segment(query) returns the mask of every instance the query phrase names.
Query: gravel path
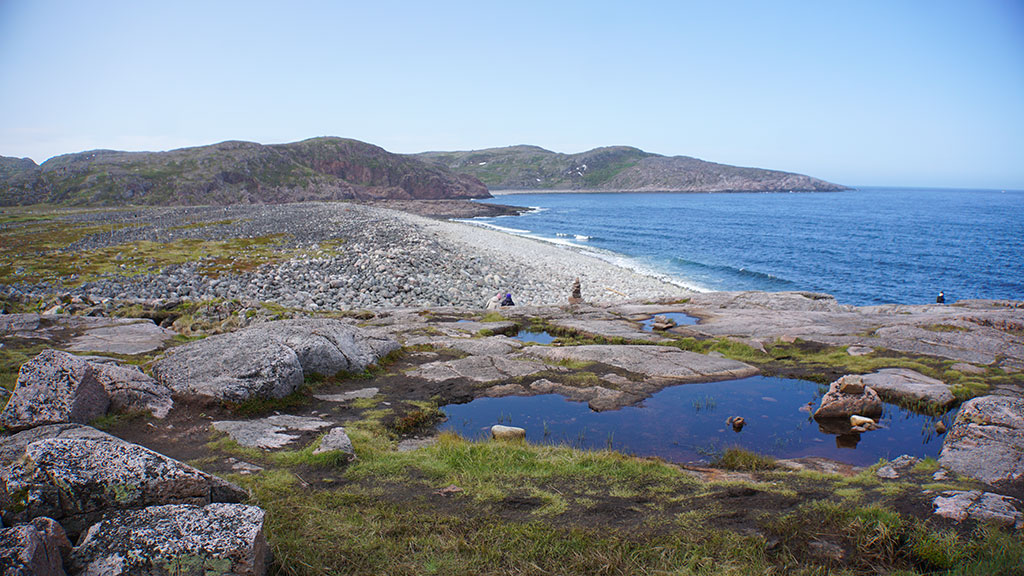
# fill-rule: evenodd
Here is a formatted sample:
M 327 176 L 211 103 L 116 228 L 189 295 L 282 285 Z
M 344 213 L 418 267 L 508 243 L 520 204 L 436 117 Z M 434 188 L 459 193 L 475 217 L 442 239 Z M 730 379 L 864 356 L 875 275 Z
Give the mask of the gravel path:
M 565 304 L 574 279 L 580 277 L 584 300 L 609 301 L 680 298 L 690 294 L 685 289 L 623 268 L 573 249 L 459 222 L 436 220 L 374 206 L 340 203 L 304 203 L 284 205 L 233 206 L 226 208 L 159 208 L 77 214 L 66 218 L 74 223 L 113 224 L 113 230 L 84 238 L 64 250 L 79 251 L 140 241 L 169 242 L 190 239 L 252 238 L 284 233 L 284 249 L 300 251 L 302 255 L 278 264 L 266 264 L 254 272 L 210 278 L 201 273 L 199 263 L 169 266 L 146 276 L 101 278 L 70 289 L 52 284 L 24 285 L 0 285 L 0 293 L 34 296 L 65 293 L 98 299 L 223 298 L 274 302 L 287 306 L 315 309 L 452 306 L 480 308 L 497 292 L 511 292 L 518 304 Z M 322 251 L 318 243 L 342 240 L 340 250 Z

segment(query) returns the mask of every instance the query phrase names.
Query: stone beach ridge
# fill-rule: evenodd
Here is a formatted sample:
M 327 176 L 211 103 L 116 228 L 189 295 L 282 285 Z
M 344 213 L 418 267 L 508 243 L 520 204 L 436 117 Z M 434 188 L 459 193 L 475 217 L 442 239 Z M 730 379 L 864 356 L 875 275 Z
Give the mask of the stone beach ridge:
M 269 302 L 315 310 L 342 310 L 363 308 L 449 306 L 480 308 L 497 292 L 510 292 L 518 304 L 542 305 L 564 303 L 575 278 L 580 277 L 585 301 L 617 301 L 683 298 L 689 291 L 657 278 L 641 274 L 569 248 L 459 222 L 438 220 L 379 207 L 344 203 L 305 203 L 270 206 L 240 206 L 224 208 L 166 208 L 77 215 L 68 219 L 113 226 L 111 233 L 89 236 L 66 250 L 87 250 L 146 240 L 164 242 L 185 239 L 253 238 L 285 233 L 288 246 L 303 251 L 302 255 L 254 271 L 224 274 L 215 279 L 202 274 L 197 263 L 172 264 L 156 274 L 105 278 L 68 289 L 54 283 L 0 285 L 0 294 L 29 296 L 62 293 L 88 297 L 96 301 L 106 298 L 125 300 L 237 298 L 244 301 Z M 182 223 L 202 222 L 204 218 L 232 223 L 183 229 Z M 321 244 L 341 241 L 335 249 L 321 249 Z

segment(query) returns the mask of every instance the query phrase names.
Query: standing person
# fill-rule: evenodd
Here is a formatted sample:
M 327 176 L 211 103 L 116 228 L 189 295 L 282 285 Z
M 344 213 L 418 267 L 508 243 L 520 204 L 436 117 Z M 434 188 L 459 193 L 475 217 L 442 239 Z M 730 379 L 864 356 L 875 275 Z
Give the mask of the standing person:
M 940 291 L 936 299 L 936 303 L 940 304 L 944 304 L 945 300 L 944 293 L 943 291 Z

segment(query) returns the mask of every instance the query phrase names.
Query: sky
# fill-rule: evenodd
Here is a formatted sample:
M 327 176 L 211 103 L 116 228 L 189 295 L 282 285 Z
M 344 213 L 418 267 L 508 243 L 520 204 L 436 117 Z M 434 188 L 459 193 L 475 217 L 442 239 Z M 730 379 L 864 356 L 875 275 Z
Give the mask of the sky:
M 1024 189 L 1024 0 L 690 1 L 407 1 L 112 1 L 0 0 L 0 155 L 45 160 L 56 155 L 93 149 L 162 150 L 233 140 L 280 143 L 320 136 L 341 136 L 366 141 L 400 153 L 530 144 L 565 153 L 624 144 L 666 155 L 685 155 L 722 163 L 798 172 L 852 186 L 914 186 Z

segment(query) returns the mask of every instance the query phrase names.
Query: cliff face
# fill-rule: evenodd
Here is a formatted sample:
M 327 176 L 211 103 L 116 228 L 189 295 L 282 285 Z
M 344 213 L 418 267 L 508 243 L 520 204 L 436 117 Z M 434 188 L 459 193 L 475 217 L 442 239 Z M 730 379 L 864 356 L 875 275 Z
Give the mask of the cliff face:
M 387 198 L 408 199 L 482 198 L 490 196 L 485 185 L 475 178 L 409 157 L 390 153 L 376 146 L 353 140 L 334 138 L 317 138 L 295 143 L 272 145 L 233 141 L 206 146 L 161 152 L 126 152 L 98 150 L 55 157 L 38 166 L 31 161 L 3 158 L 0 162 L 0 206 L 41 202 L 75 205 L 175 205 L 297 202 L 301 201 Z
M 476 176 L 492 189 L 555 189 L 578 190 L 715 192 L 746 191 L 836 191 L 848 188 L 803 175 L 764 169 L 729 166 L 683 156 L 669 157 L 648 153 L 632 147 L 604 147 L 577 154 L 561 154 L 533 146 L 516 146 L 463 152 L 427 152 L 415 156 L 425 160 Z

